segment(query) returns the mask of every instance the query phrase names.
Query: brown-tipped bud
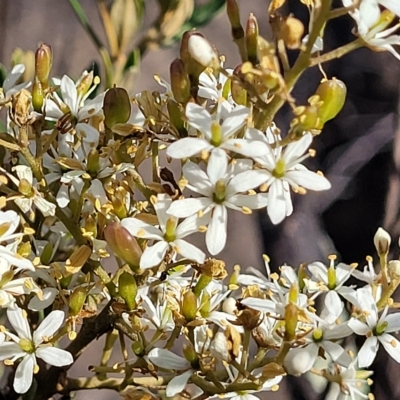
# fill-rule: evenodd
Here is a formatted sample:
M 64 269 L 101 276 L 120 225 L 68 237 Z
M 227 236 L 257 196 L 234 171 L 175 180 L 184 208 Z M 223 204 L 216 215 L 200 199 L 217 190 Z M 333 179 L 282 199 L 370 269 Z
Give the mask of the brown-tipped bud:
M 127 272 L 123 272 L 119 277 L 118 284 L 119 290 L 119 294 L 125 302 L 128 310 L 134 310 L 136 307 L 136 296 L 138 291 L 136 281 L 133 275 Z
M 183 114 L 179 105 L 177 102 L 171 99 L 168 99 L 167 106 L 168 110 L 168 114 L 170 118 L 170 121 L 172 124 L 177 130 L 180 138 L 187 137 L 188 135 L 187 129 L 185 128 Z
M 35 81 L 32 86 L 32 104 L 35 111 L 39 113 L 41 112 L 44 100 L 44 92 L 43 87 L 40 81 Z
M 115 125 L 119 123 L 126 123 L 129 119 L 131 112 L 131 105 L 128 93 L 125 89 L 121 88 L 114 87 L 107 91 L 104 97 L 103 105 L 103 109 L 105 120 L 106 126 L 110 129 Z
M 113 222 L 106 227 L 104 231 L 104 237 L 111 250 L 116 255 L 127 263 L 134 268 L 139 268 L 140 259 L 142 254 L 142 250 L 134 237 L 123 227 L 117 222 Z
M 231 25 L 231 28 L 233 39 L 236 40 L 242 39 L 244 36 L 244 31 L 241 24 L 240 19 L 240 14 L 237 2 L 236 0 L 227 0 L 226 5 L 227 14 Z
M 287 17 L 283 23 L 281 29 L 281 34 L 285 44 L 288 49 L 297 49 L 300 47 L 302 38 L 304 33 L 304 27 L 301 21 L 293 17 Z
M 190 89 L 191 86 L 189 77 L 186 71 L 184 63 L 181 59 L 177 58 L 171 63 L 170 70 L 170 74 L 171 88 L 174 95 L 175 100 L 180 103 L 186 104 L 191 98 Z
M 246 47 L 247 51 L 248 59 L 254 66 L 258 63 L 257 53 L 258 43 L 259 30 L 257 20 L 255 16 L 251 13 L 248 19 L 246 27 Z
M 28 124 L 30 118 L 31 108 L 31 94 L 26 90 L 24 89 L 12 96 L 12 107 L 10 113 L 10 118 L 16 125 L 20 127 L 24 126 Z
M 79 315 L 83 307 L 86 300 L 87 294 L 87 288 L 80 286 L 79 285 L 71 294 L 69 300 L 69 316 L 74 317 Z
M 41 44 L 36 51 L 35 56 L 35 72 L 36 80 L 41 83 L 43 90 L 47 89 L 49 85 L 49 80 L 50 72 L 52 67 L 53 57 L 52 50 L 50 46 L 46 44 Z
M 239 311 L 238 315 L 237 313 L 237 318 L 240 323 L 244 328 L 248 330 L 252 330 L 259 326 L 262 320 L 260 317 L 261 317 L 261 312 L 250 308 L 246 308 L 243 310 Z
M 285 340 L 287 341 L 291 341 L 295 339 L 298 320 L 298 309 L 296 305 L 291 302 L 290 302 L 286 305 L 285 310 Z
M 100 168 L 100 158 L 99 153 L 97 149 L 92 148 L 88 154 L 87 171 L 90 175 L 95 176 L 98 172 Z
M 335 78 L 330 80 L 326 80 L 319 85 L 315 94 L 319 96 L 320 100 L 322 103 L 319 107 L 319 114 L 320 123 L 317 129 L 322 129 L 323 125 L 328 121 L 335 117 L 339 113 L 343 107 L 345 102 L 347 92 L 346 85 L 341 81 Z
M 197 309 L 197 296 L 190 290 L 189 290 L 183 295 L 182 304 L 182 309 L 181 311 L 187 322 L 190 322 L 196 319 Z
M 242 63 L 235 68 L 233 72 L 233 76 L 231 82 L 231 94 L 233 99 L 237 104 L 246 106 L 247 102 L 247 91 L 244 89 L 240 80 L 240 75 L 241 73 Z
M 385 256 L 388 254 L 391 242 L 391 238 L 388 232 L 384 230 L 384 229 L 380 227 L 374 236 L 374 244 L 377 252 L 380 257 Z

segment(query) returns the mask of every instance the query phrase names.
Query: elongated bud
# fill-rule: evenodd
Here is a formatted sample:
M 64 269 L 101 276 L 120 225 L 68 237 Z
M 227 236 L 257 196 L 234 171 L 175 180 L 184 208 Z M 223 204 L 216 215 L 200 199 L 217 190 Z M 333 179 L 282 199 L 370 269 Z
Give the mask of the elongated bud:
M 35 56 L 35 76 L 36 80 L 40 83 L 43 90 L 47 89 L 49 85 L 49 80 L 50 72 L 52 67 L 53 57 L 52 50 L 50 46 L 46 44 L 41 44 L 36 51 Z
M 391 238 L 388 232 L 386 232 L 383 228 L 379 227 L 374 237 L 374 244 L 377 252 L 380 257 L 385 256 L 388 254 L 391 242 Z
M 119 289 L 119 294 L 125 302 L 129 310 L 133 310 L 136 308 L 136 304 L 137 286 L 136 281 L 133 275 L 127 272 L 123 272 L 119 277 L 118 285 Z
M 246 44 L 248 59 L 254 66 L 258 63 L 257 53 L 258 45 L 258 40 L 259 30 L 257 20 L 253 14 L 251 13 L 248 19 L 246 29 Z
M 87 167 L 87 171 L 88 171 L 90 175 L 95 176 L 98 172 L 100 168 L 100 158 L 99 153 L 97 149 L 91 149 L 88 155 Z
M 227 0 L 226 3 L 226 7 L 227 13 L 231 26 L 231 28 L 232 36 L 234 40 L 238 40 L 244 38 L 244 31 L 241 24 L 240 19 L 240 14 L 237 2 L 236 0 Z
M 44 98 L 44 92 L 43 87 L 40 81 L 35 81 L 32 86 L 32 103 L 33 107 L 36 112 L 40 113 L 42 109 Z
M 193 35 L 189 37 L 187 47 L 188 52 L 192 59 L 196 61 L 205 68 L 209 67 L 214 70 L 218 70 L 220 66 L 219 59 L 218 55 L 216 51 L 213 47 L 205 38 L 198 35 Z
M 204 274 L 202 274 L 196 284 L 193 290 L 196 296 L 199 296 L 206 287 L 212 280 L 212 277 Z
M 49 242 L 44 247 L 40 256 L 41 263 L 44 265 L 49 265 L 49 264 L 51 261 L 53 253 L 54 246 L 53 243 Z
M 319 85 L 317 89 L 315 94 L 318 95 L 322 103 L 319 107 L 318 114 L 320 122 L 316 129 L 322 129 L 325 123 L 335 117 L 341 110 L 345 102 L 347 90 L 345 84 L 341 81 L 335 78 L 330 80 L 326 80 Z
M 138 341 L 134 341 L 131 346 L 132 349 L 135 355 L 140 356 L 144 354 L 144 351 L 145 349 L 142 343 Z
M 125 89 L 121 88 L 114 87 L 107 91 L 104 97 L 103 105 L 103 109 L 105 120 L 106 126 L 110 129 L 115 125 L 119 123 L 125 123 L 129 120 L 131 112 L 131 105 L 128 93 Z
M 195 367 L 199 360 L 198 356 L 192 344 L 188 344 L 190 345 L 184 345 L 183 348 L 183 354 L 186 359 L 191 363 L 191 365 Z
M 298 320 L 298 309 L 296 305 L 290 302 L 286 305 L 285 310 L 285 340 L 287 341 L 291 341 L 295 339 L 296 335 L 296 331 Z
M 240 79 L 241 75 L 241 72 L 242 64 L 240 64 L 234 69 L 233 73 L 233 77 L 231 81 L 231 94 L 233 99 L 237 104 L 246 106 L 247 102 L 247 91 L 244 89 Z
M 134 237 L 123 227 L 119 223 L 115 222 L 108 225 L 107 226 L 104 231 L 104 237 L 111 250 L 119 257 L 127 263 L 133 268 L 139 268 L 140 258 L 142 254 L 142 250 Z
M 122 219 L 127 217 L 128 216 L 126 208 L 120 198 L 116 196 L 112 195 L 111 196 L 111 202 L 113 206 L 113 210 L 119 219 Z
M 399 279 L 400 277 L 400 260 L 392 260 L 388 262 L 388 269 L 389 273 L 392 278 Z
M 190 90 L 190 86 L 191 86 L 189 77 L 186 71 L 184 63 L 182 60 L 177 58 L 171 63 L 170 70 L 170 74 L 171 86 L 174 97 L 177 102 L 185 104 L 189 101 L 191 97 Z
M 87 290 L 85 287 L 79 286 L 71 293 L 69 300 L 69 315 L 73 317 L 78 316 L 80 313 L 86 300 L 87 294 Z
M 192 321 L 196 318 L 197 308 L 197 296 L 190 290 L 189 290 L 183 295 L 182 306 L 182 313 L 188 323 Z

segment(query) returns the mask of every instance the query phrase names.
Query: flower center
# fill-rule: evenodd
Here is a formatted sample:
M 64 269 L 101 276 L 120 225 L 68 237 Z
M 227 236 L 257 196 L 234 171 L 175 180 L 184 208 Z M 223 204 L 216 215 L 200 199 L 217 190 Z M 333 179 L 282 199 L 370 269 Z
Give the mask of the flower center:
M 313 338 L 314 342 L 321 342 L 323 338 L 323 332 L 321 328 L 316 328 L 313 332 Z
M 26 197 L 28 197 L 29 198 L 34 196 L 34 192 L 31 184 L 25 179 L 21 179 L 19 183 L 19 192 Z
M 213 146 L 218 147 L 222 142 L 222 130 L 221 126 L 218 122 L 214 121 L 211 124 L 211 141 L 210 141 Z
M 167 220 L 166 224 L 165 229 L 164 239 L 168 242 L 173 242 L 176 238 L 176 234 L 175 232 L 178 220 L 177 218 L 171 217 Z
M 277 178 L 282 178 L 284 175 L 286 171 L 286 164 L 284 159 L 282 158 L 280 158 L 277 162 L 275 168 L 272 172 L 272 175 Z
M 27 353 L 30 354 L 34 353 L 36 349 L 34 344 L 33 341 L 23 338 L 19 340 L 19 345 L 22 350 Z
M 226 186 L 224 180 L 220 179 L 216 182 L 213 195 L 213 199 L 214 203 L 218 204 L 222 204 L 225 200 L 226 194 Z
M 378 325 L 374 328 L 373 332 L 375 336 L 379 336 L 383 334 L 385 331 L 388 325 L 388 322 L 386 321 L 384 321 Z

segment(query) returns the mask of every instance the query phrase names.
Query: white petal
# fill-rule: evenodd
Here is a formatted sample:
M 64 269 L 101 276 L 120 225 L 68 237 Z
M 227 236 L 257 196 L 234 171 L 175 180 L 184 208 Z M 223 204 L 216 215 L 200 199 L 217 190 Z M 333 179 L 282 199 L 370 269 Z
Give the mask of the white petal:
M 10 342 L 5 342 L 1 343 L 0 350 L 0 360 L 10 359 L 14 357 L 19 358 L 24 356 L 27 354 L 20 348 L 19 344 L 9 341 Z
M 164 241 L 160 241 L 155 244 L 146 248 L 141 257 L 140 262 L 140 268 L 145 269 L 150 268 L 159 264 L 163 260 L 167 250 L 169 247 L 168 243 Z
M 237 106 L 233 111 L 229 113 L 229 115 L 222 124 L 222 134 L 224 139 L 227 139 L 243 127 L 249 114 L 249 108 L 242 106 Z
M 154 206 L 156 212 L 157 218 L 159 222 L 160 228 L 163 232 L 165 232 L 165 228 L 167 221 L 170 216 L 166 212 L 172 203 L 172 198 L 165 194 L 159 194 L 157 197 L 157 201 L 155 205 Z
M 206 242 L 208 251 L 213 255 L 215 255 L 222 251 L 225 246 L 226 242 L 227 234 L 227 211 L 225 206 L 218 205 L 213 209 L 211 220 L 208 226 L 206 234 Z
M 226 175 L 228 164 L 228 157 L 225 151 L 219 148 L 215 148 L 211 153 L 211 155 L 208 161 L 207 168 L 207 174 L 212 185 L 215 185 L 219 179 L 223 179 Z
M 43 338 L 50 337 L 60 328 L 63 323 L 64 319 L 64 312 L 60 310 L 54 310 L 44 319 L 36 330 L 33 335 L 33 340 L 36 346 L 37 345 L 43 342 Z
M 361 348 L 358 354 L 358 363 L 360 368 L 362 368 L 370 366 L 374 360 L 376 356 L 378 349 L 379 344 L 378 343 L 378 339 L 374 336 L 370 336 L 372 337 L 367 338 L 365 342 Z
M 48 287 L 44 289 L 42 295 L 43 299 L 41 301 L 37 295 L 32 298 L 29 302 L 28 305 L 28 309 L 35 311 L 38 311 L 43 310 L 49 306 L 53 303 L 58 293 L 58 289 L 49 287 Z
M 43 216 L 53 216 L 55 215 L 56 205 L 50 202 L 38 195 L 36 195 L 33 199 L 35 206 L 42 212 Z
M 193 372 L 194 371 L 190 370 L 182 374 L 175 376 L 168 384 L 166 390 L 166 396 L 168 397 L 172 397 L 182 392 L 185 388 L 190 377 L 192 376 Z
M 152 363 L 161 368 L 177 370 L 185 370 L 190 368 L 190 363 L 185 359 L 168 350 L 157 348 L 153 348 L 150 352 L 147 357 L 149 358 Z
M 209 178 L 205 172 L 196 164 L 191 162 L 187 162 L 183 167 L 182 172 L 185 177 L 188 181 L 191 186 L 191 189 L 207 197 L 211 197 L 213 192 L 213 186 L 211 183 Z
M 136 218 L 124 218 L 121 222 L 121 226 L 125 228 L 131 235 L 136 237 L 150 239 L 159 240 L 163 240 L 163 233 L 157 228 L 147 223 Z
M 300 186 L 311 190 L 318 191 L 327 190 L 331 188 L 331 184 L 325 177 L 311 171 L 304 169 L 300 170 L 294 170 L 286 172 L 285 176 L 292 181 L 293 181 Z
M 200 264 L 204 262 L 206 256 L 205 253 L 193 245 L 181 239 L 178 239 L 174 241 L 174 242 L 177 247 L 177 252 L 182 256 L 190 260 L 192 260 Z
M 67 106 L 68 106 L 73 116 L 77 116 L 78 109 L 77 98 L 77 92 L 74 81 L 69 77 L 70 76 L 64 75 L 61 80 L 61 82 L 60 87 L 63 98 L 63 100 Z
M 354 333 L 365 336 L 370 330 L 369 326 L 365 323 L 355 318 L 351 318 L 348 323 L 349 328 L 353 330 Z
M 27 319 L 24 314 L 22 309 L 17 306 L 12 306 L 7 309 L 7 316 L 9 321 L 14 329 L 17 333 L 19 337 L 31 340 L 32 339 L 30 327 Z
M 197 213 L 198 211 L 203 210 L 213 204 L 213 200 L 209 198 L 203 197 L 198 198 L 191 198 L 174 201 L 171 206 L 168 210 L 168 213 L 176 217 L 181 218 L 185 218 L 193 215 Z
M 3 89 L 6 94 L 13 86 L 14 86 L 17 81 L 25 71 L 25 66 L 22 64 L 16 64 L 12 69 L 7 75 L 3 83 Z
M 283 221 L 284 218 L 288 215 L 286 194 L 285 191 L 284 186 L 281 180 L 275 180 L 271 185 L 268 192 L 268 202 L 267 211 L 272 223 L 276 225 Z M 289 195 L 290 198 L 290 192 Z
M 398 363 L 400 363 L 400 342 L 395 338 L 391 335 L 387 334 L 382 334 L 384 335 L 378 336 L 378 339 L 385 349 L 394 360 Z
M 238 208 L 247 207 L 251 209 L 258 209 L 266 207 L 268 203 L 268 193 L 260 193 L 255 195 L 242 195 L 238 194 L 234 196 L 229 198 L 229 200 L 225 202 L 225 205 L 230 208 L 233 208 L 229 205 L 233 205 Z
M 246 171 L 241 173 L 237 175 L 232 178 L 227 189 L 227 196 L 229 196 L 238 193 L 245 192 L 249 190 L 257 187 L 264 183 L 268 180 L 268 177 L 263 170 L 253 170 L 251 171 Z
M 400 314 L 398 313 L 393 313 L 386 316 L 385 320 L 388 324 L 385 330 L 385 332 L 396 332 L 400 331 Z
M 328 341 L 324 341 L 322 346 L 325 350 L 331 357 L 334 362 L 336 362 L 345 367 L 348 367 L 351 363 L 352 360 L 347 351 L 342 348 L 339 344 L 332 342 Z
M 36 361 L 34 354 L 27 354 L 20 363 L 17 368 L 15 375 L 14 382 L 13 386 L 15 391 L 22 394 L 27 392 L 32 384 L 33 372 Z
M 172 158 L 179 159 L 191 157 L 195 155 L 200 154 L 203 150 L 210 151 L 213 147 L 207 140 L 200 138 L 182 138 L 175 142 L 170 145 L 167 149 L 167 155 Z
M 69 365 L 73 363 L 73 358 L 71 354 L 67 351 L 54 347 L 49 347 L 41 347 L 37 349 L 36 354 L 38 358 L 40 358 L 47 363 L 54 366 L 59 367 Z
M 312 141 L 312 133 L 308 133 L 305 135 L 299 140 L 295 142 L 289 144 L 286 148 L 284 152 L 283 157 L 287 165 L 292 163 L 301 156 L 303 155 L 310 145 Z
M 271 300 L 265 299 L 261 299 L 248 297 L 242 300 L 241 301 L 242 304 L 246 306 L 262 312 L 271 313 L 271 312 L 275 313 L 276 311 L 276 304 Z
M 241 154 L 247 157 L 260 157 L 268 153 L 268 146 L 264 143 L 260 141 L 256 141 L 244 139 L 230 139 L 223 144 L 219 147 L 226 149 L 224 150 L 229 150 L 236 153 Z
M 204 134 L 208 141 L 211 139 L 211 117 L 207 110 L 200 106 L 194 103 L 189 103 L 186 107 L 186 115 L 188 119 L 190 125 Z

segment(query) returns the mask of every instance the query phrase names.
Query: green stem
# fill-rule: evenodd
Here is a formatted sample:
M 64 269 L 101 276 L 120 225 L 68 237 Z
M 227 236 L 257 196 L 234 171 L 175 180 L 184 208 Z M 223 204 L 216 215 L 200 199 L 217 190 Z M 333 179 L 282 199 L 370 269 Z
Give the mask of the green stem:
M 339 58 L 352 51 L 363 46 L 363 41 L 359 38 L 352 42 L 342 46 L 328 53 L 315 57 L 310 60 L 310 64 L 309 64 L 311 67 L 316 65 L 321 64 L 334 59 Z

